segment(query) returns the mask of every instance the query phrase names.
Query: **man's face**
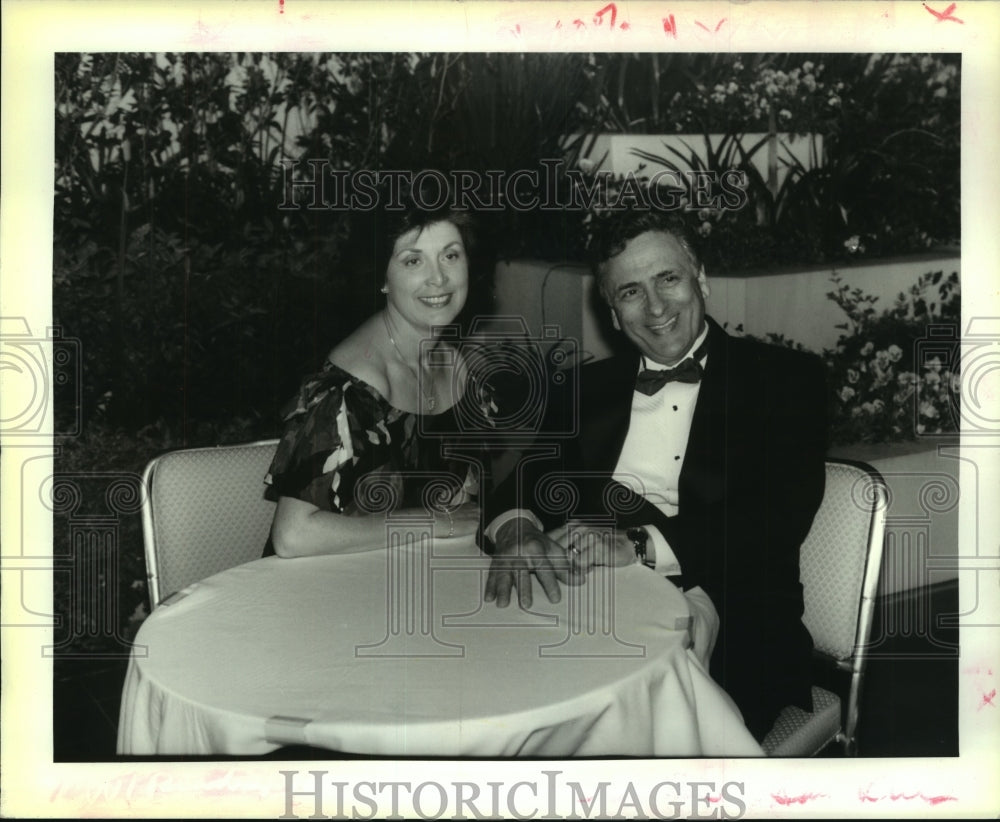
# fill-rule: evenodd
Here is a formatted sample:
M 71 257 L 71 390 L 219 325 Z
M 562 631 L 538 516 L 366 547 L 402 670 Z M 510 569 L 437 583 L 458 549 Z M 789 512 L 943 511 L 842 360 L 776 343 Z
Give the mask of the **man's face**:
M 628 241 L 624 249 L 602 265 L 602 288 L 611 306 L 614 326 L 625 334 L 649 360 L 668 366 L 677 364 L 704 328 L 705 300 L 710 292 L 703 268 L 698 270 L 688 253 L 673 235 L 662 231 L 648 231 Z

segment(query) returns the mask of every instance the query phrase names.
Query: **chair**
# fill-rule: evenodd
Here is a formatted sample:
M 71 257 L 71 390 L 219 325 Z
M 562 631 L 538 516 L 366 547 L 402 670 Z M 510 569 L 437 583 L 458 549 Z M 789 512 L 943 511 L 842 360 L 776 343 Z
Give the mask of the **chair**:
M 263 498 L 263 482 L 276 448 L 277 439 L 240 445 L 180 450 L 164 454 L 150 461 L 143 475 L 143 486 L 146 490 L 142 513 L 144 544 L 151 609 L 155 608 L 171 595 L 189 585 L 220 571 L 259 558 L 265 545 L 276 506 Z
M 808 756 L 817 754 L 833 741 L 841 743 L 845 755 L 856 755 L 856 735 L 860 700 L 881 563 L 888 490 L 882 476 L 868 464 L 843 461 L 827 461 L 825 494 L 799 556 L 805 604 L 803 620 L 813 637 L 817 659 L 851 676 L 846 706 L 842 710 L 841 697 L 815 684 L 812 688 L 814 709 L 811 714 L 791 705 L 784 709 L 761 745 L 768 756 Z

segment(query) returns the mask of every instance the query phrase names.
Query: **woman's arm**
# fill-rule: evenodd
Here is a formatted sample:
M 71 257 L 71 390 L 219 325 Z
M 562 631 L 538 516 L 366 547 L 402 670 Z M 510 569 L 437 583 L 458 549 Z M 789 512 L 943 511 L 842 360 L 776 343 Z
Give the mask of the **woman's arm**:
M 351 516 L 323 510 L 308 502 L 292 497 L 283 496 L 279 498 L 271 532 L 272 541 L 276 555 L 285 558 L 341 553 L 355 553 L 385 548 L 387 544 L 388 521 L 381 515 Z M 479 506 L 474 503 L 466 503 L 449 512 L 434 511 L 434 534 L 439 537 L 460 537 L 475 533 L 479 525 Z M 425 519 L 428 514 L 423 508 L 413 513 Z

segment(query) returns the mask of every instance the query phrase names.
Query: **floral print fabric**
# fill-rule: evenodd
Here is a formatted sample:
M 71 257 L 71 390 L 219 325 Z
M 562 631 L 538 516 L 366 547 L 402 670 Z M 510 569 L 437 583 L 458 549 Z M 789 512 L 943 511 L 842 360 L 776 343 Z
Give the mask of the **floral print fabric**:
M 470 377 L 463 397 L 456 406 L 440 414 L 420 416 L 394 408 L 374 387 L 328 361 L 321 372 L 305 377 L 296 396 L 282 412 L 286 427 L 268 473 L 266 497 L 275 501 L 281 496 L 296 497 L 325 510 L 354 516 L 397 507 L 455 506 L 477 496 L 483 448 L 474 431 L 480 426 L 489 427 L 490 408 L 495 409 L 490 390 Z

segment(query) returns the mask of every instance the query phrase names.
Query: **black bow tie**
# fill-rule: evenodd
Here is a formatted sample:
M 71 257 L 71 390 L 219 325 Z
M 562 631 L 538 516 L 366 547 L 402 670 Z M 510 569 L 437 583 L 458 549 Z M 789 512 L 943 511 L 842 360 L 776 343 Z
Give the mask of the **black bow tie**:
M 699 362 L 705 355 L 707 350 L 707 338 L 694 354 L 686 358 L 674 368 L 660 370 L 644 369 L 637 375 L 636 390 L 650 396 L 656 393 L 666 384 L 673 381 L 688 383 L 697 383 L 702 379 L 703 369 Z
M 635 389 L 647 395 L 652 395 L 656 393 L 668 382 L 676 381 L 688 383 L 698 383 L 702 376 L 702 366 L 693 359 L 689 357 L 673 369 L 659 370 L 643 369 L 638 376 Z

